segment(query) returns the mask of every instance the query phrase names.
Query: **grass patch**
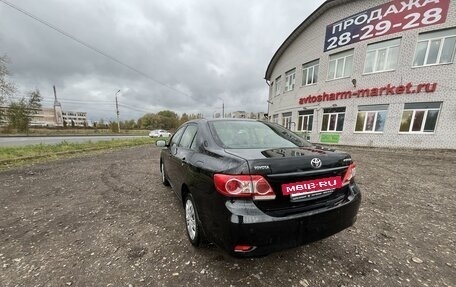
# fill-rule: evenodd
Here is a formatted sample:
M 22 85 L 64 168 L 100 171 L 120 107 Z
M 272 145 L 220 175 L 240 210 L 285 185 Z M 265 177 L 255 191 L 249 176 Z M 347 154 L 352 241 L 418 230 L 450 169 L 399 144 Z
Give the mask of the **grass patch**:
M 0 147 L 0 171 L 11 167 L 15 167 L 27 164 L 67 157 L 71 156 L 75 154 L 88 153 L 96 151 L 115 149 L 155 143 L 155 140 L 147 137 L 140 137 L 142 138 L 119 139 L 115 139 L 103 141 L 78 143 L 71 143 L 64 141 L 58 144 L 52 145 L 46 145 L 42 144 L 16 147 Z

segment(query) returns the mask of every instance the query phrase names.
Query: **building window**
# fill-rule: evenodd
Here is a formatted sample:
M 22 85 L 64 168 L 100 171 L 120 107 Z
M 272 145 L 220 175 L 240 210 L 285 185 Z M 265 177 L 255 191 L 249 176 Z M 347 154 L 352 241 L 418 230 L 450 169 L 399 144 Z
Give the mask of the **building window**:
M 404 109 L 401 122 L 400 132 L 409 133 L 431 133 L 435 131 L 436 126 L 439 113 L 440 112 L 441 102 L 430 102 L 428 103 L 407 103 L 404 105 Z
M 318 79 L 319 64 L 319 60 L 316 60 L 311 62 L 307 63 L 302 66 L 303 73 L 302 82 L 302 86 L 312 85 L 317 83 Z
M 372 73 L 388 71 L 392 71 L 396 69 L 398 61 L 400 49 L 400 45 L 401 39 L 396 39 L 373 44 L 368 45 L 365 62 L 364 69 L 364 74 Z
M 358 109 L 357 122 L 356 120 L 355 132 L 379 132 L 377 133 L 383 132 L 386 120 L 388 105 L 370 105 L 368 106 L 359 106 Z
M 278 114 L 274 114 L 272 120 L 273 123 L 278 124 L 279 122 L 279 115 Z
M 308 132 L 312 131 L 313 123 L 313 117 L 314 111 L 312 110 L 307 110 L 303 111 L 300 111 L 299 114 L 298 125 L 297 130 L 299 131 Z
M 330 56 L 329 63 L 328 76 L 328 80 L 338 79 L 341 78 L 348 77 L 352 74 L 353 64 L 353 49 L 351 50 L 342 52 Z
M 321 130 L 322 132 L 331 131 L 343 131 L 343 128 L 345 116 L 345 107 L 341 107 L 343 108 L 330 108 L 324 109 L 322 125 Z
M 275 83 L 275 96 L 276 96 L 280 95 L 281 91 L 281 85 L 282 83 L 281 76 L 280 76 L 276 78 Z
M 282 126 L 283 126 L 288 129 L 291 129 L 291 125 L 292 121 L 291 122 L 292 114 L 293 113 L 289 112 L 287 113 L 283 113 L 282 116 Z
M 440 31 L 435 32 L 420 34 L 418 40 L 413 65 L 415 67 L 443 64 L 452 63 L 454 58 L 456 39 L 456 29 L 452 29 L 448 30 Z
M 285 92 L 291 91 L 294 89 L 295 83 L 296 70 L 295 68 L 289 71 L 285 74 Z

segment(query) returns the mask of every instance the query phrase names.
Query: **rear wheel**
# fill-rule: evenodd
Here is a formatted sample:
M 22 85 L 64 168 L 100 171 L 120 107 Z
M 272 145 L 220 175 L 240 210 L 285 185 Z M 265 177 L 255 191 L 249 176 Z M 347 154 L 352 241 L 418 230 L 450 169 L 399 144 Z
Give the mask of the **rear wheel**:
M 202 239 L 201 228 L 199 222 L 198 214 L 194 202 L 192 195 L 190 193 L 186 195 L 185 204 L 185 215 L 186 227 L 187 235 L 192 245 L 197 246 L 201 244 Z
M 162 162 L 160 166 L 161 177 L 162 183 L 163 185 L 168 186 L 170 185 L 168 179 L 167 181 L 166 173 L 164 167 L 164 163 Z

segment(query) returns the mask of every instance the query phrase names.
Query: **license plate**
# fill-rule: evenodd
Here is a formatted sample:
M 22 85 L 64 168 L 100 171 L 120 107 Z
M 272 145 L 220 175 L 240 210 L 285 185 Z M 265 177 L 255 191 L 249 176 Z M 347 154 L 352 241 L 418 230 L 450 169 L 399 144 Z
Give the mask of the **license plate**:
M 309 194 L 322 193 L 326 191 L 334 191 L 334 189 L 342 187 L 342 181 L 340 176 L 336 176 L 332 177 L 312 180 L 290 183 L 286 184 L 282 184 L 282 194 L 285 195 L 296 196 L 300 195 Z
M 329 195 L 333 193 L 334 192 L 334 188 L 329 190 L 318 191 L 312 192 L 301 193 L 291 194 L 290 196 L 290 200 L 293 202 L 297 202 L 306 200 L 310 199 L 314 199 L 324 197 Z

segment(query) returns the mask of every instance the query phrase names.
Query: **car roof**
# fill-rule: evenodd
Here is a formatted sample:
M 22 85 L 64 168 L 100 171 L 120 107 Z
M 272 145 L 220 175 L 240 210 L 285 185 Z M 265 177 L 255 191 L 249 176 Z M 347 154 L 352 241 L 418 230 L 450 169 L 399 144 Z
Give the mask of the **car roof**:
M 225 122 L 230 121 L 249 122 L 263 122 L 260 120 L 254 119 L 236 118 L 216 118 L 212 119 L 198 119 L 192 120 L 186 123 L 202 123 L 207 122 L 205 123 L 214 122 Z

